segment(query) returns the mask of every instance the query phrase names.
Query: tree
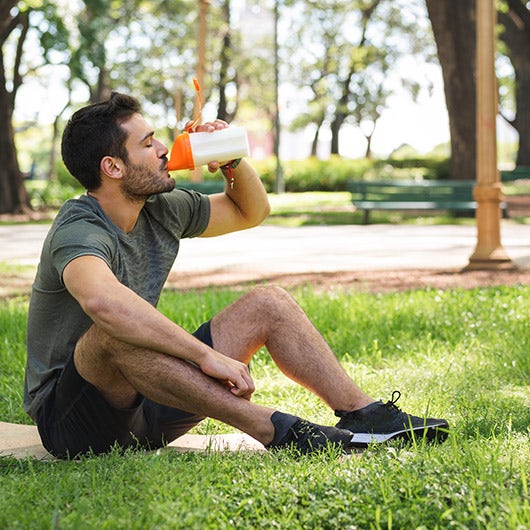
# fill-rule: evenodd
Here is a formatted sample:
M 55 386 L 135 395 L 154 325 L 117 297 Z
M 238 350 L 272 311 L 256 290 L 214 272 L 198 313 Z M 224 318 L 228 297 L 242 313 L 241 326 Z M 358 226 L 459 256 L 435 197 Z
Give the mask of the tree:
M 498 19 L 501 26 L 499 37 L 506 47 L 508 56 L 513 66 L 515 77 L 515 114 L 513 118 L 507 117 L 506 112 L 502 113 L 503 117 L 516 129 L 519 135 L 519 146 L 516 161 L 516 165 L 530 166 L 530 101 L 528 95 L 530 91 L 530 43 L 530 5 L 520 0 L 505 0 L 500 3 L 498 11 Z
M 309 87 L 311 94 L 307 112 L 302 113 L 293 123 L 293 127 L 299 128 L 314 123 L 316 130 L 311 153 L 316 154 L 316 145 L 321 127 L 328 123 L 331 130 L 331 154 L 339 154 L 339 137 L 342 127 L 348 123 L 361 128 L 367 140 L 366 154 L 371 157 L 371 141 L 377 122 L 385 107 L 388 98 L 399 84 L 417 93 L 417 82 L 397 76 L 400 58 L 409 53 L 420 55 L 427 60 L 432 56 L 432 36 L 427 25 L 422 22 L 424 6 L 417 1 L 404 2 L 396 0 L 329 0 L 297 2 L 293 11 L 295 29 L 288 44 L 290 64 L 294 64 L 291 78 L 302 94 Z
M 274 19 L 269 0 L 248 0 L 244 10 L 240 12 L 239 25 L 233 19 L 232 7 L 234 3 L 229 0 L 222 0 L 220 5 L 212 4 L 209 28 L 211 62 L 209 72 L 212 89 L 210 103 L 217 105 L 217 116 L 232 121 L 236 119 L 244 122 L 248 120 L 252 122 L 250 126 L 254 128 L 253 133 L 263 135 L 274 128 L 276 113 L 274 69 Z M 279 7 L 283 6 L 283 0 L 279 0 Z
M 442 69 L 445 95 L 449 118 L 451 150 L 450 174 L 453 179 L 474 179 L 476 174 L 476 77 L 475 73 L 476 57 L 476 15 L 475 0 L 426 0 L 427 7 L 438 51 L 438 56 Z
M 50 165 L 54 163 L 55 144 L 59 134 L 61 114 L 74 104 L 72 95 L 87 94 L 81 103 L 97 102 L 109 96 L 111 91 L 119 91 L 131 94 L 141 99 L 158 129 L 167 128 L 167 137 L 172 138 L 178 120 L 184 115 L 192 116 L 194 96 L 192 80 L 194 73 L 193 51 L 195 39 L 193 28 L 195 2 L 191 0 L 128 0 L 120 1 L 84 0 L 80 4 L 73 3 L 63 6 L 63 17 L 69 22 L 70 40 L 58 63 L 68 67 L 70 74 L 66 82 L 70 96 L 54 123 Z M 80 86 L 87 90 L 79 91 Z M 186 90 L 187 97 L 182 96 Z
M 27 2 L 12 0 L 0 0 L 0 213 L 12 213 L 27 212 L 30 208 L 29 199 L 25 189 L 17 157 L 14 134 L 13 115 L 17 93 L 24 81 L 24 77 L 46 64 L 51 64 L 53 50 L 64 50 L 66 46 L 66 31 L 61 20 L 57 15 L 54 3 L 45 1 L 39 2 L 33 7 Z M 41 55 L 37 64 L 31 64 L 23 59 L 24 46 L 31 31 L 34 33 L 41 49 Z
M 16 94 L 22 83 L 21 67 L 24 42 L 29 28 L 29 9 L 19 9 L 17 0 L 1 0 L 0 5 L 0 143 L 0 213 L 21 213 L 29 210 L 30 206 L 28 196 L 25 190 L 22 177 L 17 158 L 14 135 L 13 116 Z M 10 79 L 7 70 L 7 42 L 11 38 L 15 50 L 11 68 L 12 73 Z
M 364 72 L 369 60 L 387 62 L 387 50 L 375 47 L 368 38 L 367 33 L 368 27 L 382 0 L 372 0 L 365 2 L 360 2 L 359 8 L 360 22 L 360 36 L 357 45 L 345 53 L 340 54 L 346 58 L 346 62 L 341 71 L 337 70 L 337 83 L 340 93 L 339 97 L 336 104 L 333 118 L 330 125 L 332 134 L 331 145 L 331 154 L 339 154 L 339 136 L 340 130 L 350 113 L 350 102 L 352 98 L 351 86 L 354 79 L 355 75 L 362 71 Z
M 84 8 L 76 16 L 79 41 L 78 46 L 71 51 L 70 66 L 72 77 L 84 83 L 89 92 L 89 102 L 94 103 L 100 101 L 110 95 L 107 58 L 108 35 L 114 29 L 118 20 L 115 7 L 101 0 L 83 0 Z
M 229 98 L 227 92 L 229 83 L 234 83 L 237 85 L 236 71 L 233 67 L 232 60 L 234 54 L 231 24 L 231 7 L 230 0 L 226 0 L 222 3 L 221 10 L 223 23 L 222 46 L 220 51 L 219 64 L 219 71 L 217 87 L 218 88 L 219 98 L 217 117 L 228 122 L 232 121 L 237 112 L 238 101 L 237 92 L 233 108 L 229 110 Z

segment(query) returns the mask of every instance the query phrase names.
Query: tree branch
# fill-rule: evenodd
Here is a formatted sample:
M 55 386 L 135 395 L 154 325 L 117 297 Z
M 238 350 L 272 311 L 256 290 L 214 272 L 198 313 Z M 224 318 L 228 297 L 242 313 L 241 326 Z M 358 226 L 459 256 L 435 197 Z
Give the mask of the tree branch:
M 519 30 L 523 31 L 524 30 L 528 31 L 530 28 L 530 12 L 523 2 L 519 0 L 506 0 L 509 7 L 509 11 L 508 15 Z
M 21 33 L 18 40 L 13 74 L 13 86 L 12 93 L 14 99 L 18 89 L 22 83 L 22 77 L 20 73 L 20 67 L 22 59 L 23 51 L 23 45 L 29 29 L 29 10 L 20 14 L 20 25 L 22 26 Z

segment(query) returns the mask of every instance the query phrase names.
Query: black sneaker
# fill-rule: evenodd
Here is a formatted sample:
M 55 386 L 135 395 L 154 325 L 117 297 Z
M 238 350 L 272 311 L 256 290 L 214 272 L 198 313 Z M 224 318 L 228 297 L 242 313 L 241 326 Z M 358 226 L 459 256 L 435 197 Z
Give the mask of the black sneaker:
M 371 404 L 361 409 L 352 412 L 340 411 L 335 411 L 335 415 L 341 418 L 335 427 L 350 431 L 353 435 L 350 444 L 355 447 L 366 447 L 372 443 L 382 443 L 392 439 L 401 438 L 409 440 L 425 438 L 429 441 L 435 441 L 442 442 L 447 438 L 449 425 L 445 419 L 423 418 L 404 413 L 395 404 L 401 395 L 399 391 L 393 391 L 391 400 L 386 403 L 379 401 Z
M 352 435 L 350 431 L 331 426 L 323 426 L 315 424 L 303 419 L 298 419 L 288 430 L 286 435 L 278 442 L 268 447 L 270 449 L 277 449 L 292 448 L 304 454 L 320 451 L 325 449 L 331 446 L 340 449 L 343 453 L 347 453 Z

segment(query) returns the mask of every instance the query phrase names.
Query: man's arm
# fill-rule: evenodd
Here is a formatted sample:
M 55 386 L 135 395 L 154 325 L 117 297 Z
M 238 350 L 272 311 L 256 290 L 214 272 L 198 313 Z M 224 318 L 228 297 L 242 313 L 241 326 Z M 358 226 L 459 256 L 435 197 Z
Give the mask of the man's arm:
M 257 173 L 244 158 L 232 172 L 234 181 L 232 187 L 227 183 L 224 193 L 211 195 L 210 200 L 211 210 L 209 224 L 200 237 L 210 237 L 253 227 L 260 224 L 269 215 L 270 207 L 266 191 Z M 210 171 L 215 171 L 220 165 L 213 163 L 209 165 Z M 228 172 L 223 170 L 224 176 L 228 178 Z
M 207 227 L 200 237 L 208 237 L 220 235 L 253 227 L 261 223 L 269 215 L 270 207 L 266 191 L 257 173 L 246 160 L 242 159 L 239 165 L 231 170 L 233 179 L 233 186 L 227 182 L 224 193 L 210 195 L 210 219 Z M 225 121 L 217 119 L 195 127 L 194 132 L 211 132 L 229 127 Z M 212 174 L 219 170 L 222 164 L 217 160 L 208 164 L 208 169 Z M 230 176 L 228 170 L 222 170 L 225 178 Z M 193 123 L 187 122 L 186 129 Z
M 254 385 L 246 365 L 223 355 L 204 344 L 169 319 L 127 287 L 120 283 L 103 260 L 95 256 L 82 256 L 71 261 L 64 269 L 63 280 L 67 289 L 77 300 L 85 312 L 106 334 L 125 343 L 193 362 L 206 374 L 229 384 L 233 393 L 241 397 L 249 397 L 254 390 Z

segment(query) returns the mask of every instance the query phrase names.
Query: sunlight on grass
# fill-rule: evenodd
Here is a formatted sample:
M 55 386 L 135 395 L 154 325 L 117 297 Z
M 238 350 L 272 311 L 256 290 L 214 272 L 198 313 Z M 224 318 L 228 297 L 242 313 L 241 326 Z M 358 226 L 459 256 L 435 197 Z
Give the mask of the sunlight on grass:
M 350 192 L 307 192 L 305 193 L 295 193 L 269 194 L 269 199 L 273 213 L 281 213 L 285 211 L 304 211 L 335 208 L 336 209 L 351 209 Z
M 369 448 L 362 454 L 346 458 L 330 453 L 300 457 L 288 451 L 270 454 L 205 452 L 201 453 L 114 451 L 108 455 L 71 462 L 43 462 L 0 458 L 0 478 L 2 485 L 0 528 L 218 529 L 240 528 L 323 529 L 354 528 L 484 528 L 496 530 L 517 530 L 530 527 L 530 496 L 528 482 L 530 467 L 530 337 L 530 286 L 473 289 L 423 290 L 375 295 L 348 290 L 321 295 L 306 287 L 292 292 L 323 334 L 347 370 L 370 394 L 386 402 L 395 388 L 402 392 L 398 405 L 413 413 L 447 417 L 452 431 L 444 445 L 430 445 L 418 440 L 410 446 L 397 442 Z M 25 421 L 21 404 L 27 298 L 16 298 L 0 307 L 0 417 L 5 421 Z M 263 349 L 255 357 L 250 367 L 257 386 L 254 401 L 330 425 L 336 421 L 332 411 L 312 394 L 284 378 Z M 161 301 L 161 310 L 191 331 L 242 293 L 215 289 L 209 292 L 164 291 Z M 232 432 L 231 428 L 209 419 L 195 431 L 205 433 Z

